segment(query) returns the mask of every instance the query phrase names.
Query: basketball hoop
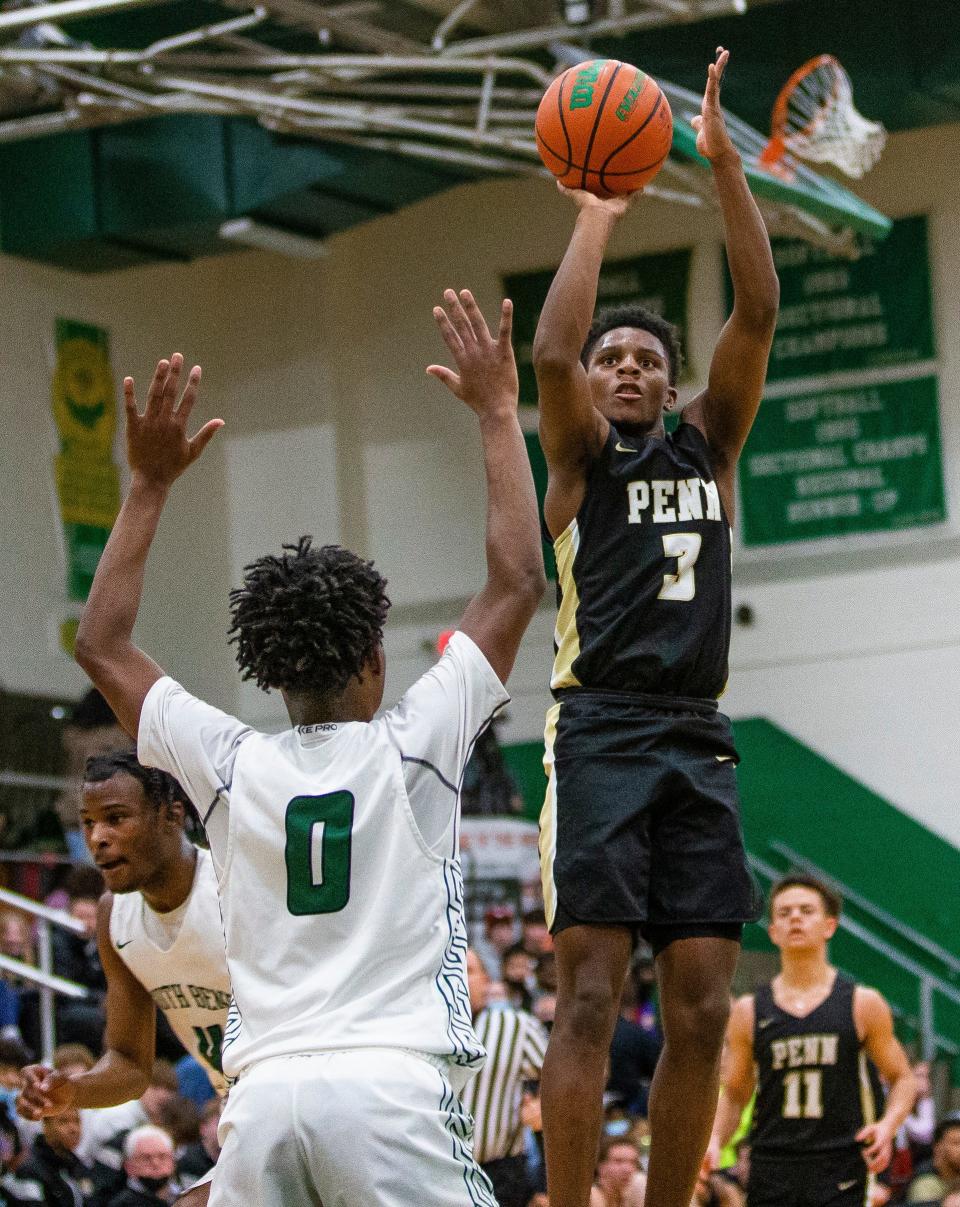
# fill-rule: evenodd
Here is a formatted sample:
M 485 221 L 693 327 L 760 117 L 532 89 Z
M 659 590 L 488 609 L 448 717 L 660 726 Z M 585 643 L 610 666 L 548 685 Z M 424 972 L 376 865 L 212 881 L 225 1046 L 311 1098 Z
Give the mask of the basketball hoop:
M 809 60 L 793 73 L 779 94 L 773 108 L 771 136 L 759 159 L 760 164 L 775 173 L 791 178 L 793 174 L 788 161 L 788 154 L 814 162 L 831 162 L 851 177 L 859 178 L 875 164 L 885 145 L 886 131 L 881 124 L 867 120 L 854 107 L 850 79 L 835 56 L 825 54 Z

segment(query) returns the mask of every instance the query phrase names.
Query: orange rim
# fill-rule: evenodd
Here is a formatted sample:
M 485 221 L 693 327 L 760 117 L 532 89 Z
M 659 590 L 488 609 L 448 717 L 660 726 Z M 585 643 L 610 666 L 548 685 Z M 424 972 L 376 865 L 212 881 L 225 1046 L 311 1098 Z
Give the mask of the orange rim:
M 781 89 L 774 104 L 771 117 L 771 136 L 760 155 L 757 162 L 771 169 L 782 160 L 787 149 L 787 124 L 789 103 L 798 86 L 811 74 L 823 67 L 834 65 L 839 67 L 838 60 L 831 54 L 822 54 L 807 61 L 794 71 Z M 813 121 L 801 132 L 810 132 L 813 125 Z

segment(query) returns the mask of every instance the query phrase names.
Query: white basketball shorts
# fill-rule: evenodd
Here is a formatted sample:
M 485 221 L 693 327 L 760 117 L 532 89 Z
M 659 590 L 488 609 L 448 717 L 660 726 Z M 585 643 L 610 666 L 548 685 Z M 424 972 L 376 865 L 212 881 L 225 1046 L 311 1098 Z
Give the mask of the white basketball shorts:
M 357 1049 L 270 1059 L 253 1066 L 232 1088 L 218 1128 L 222 1151 L 215 1168 L 209 1207 L 396 1207 L 497 1207 L 489 1181 L 472 1157 L 472 1120 L 450 1085 L 445 1069 L 427 1058 L 399 1049 Z

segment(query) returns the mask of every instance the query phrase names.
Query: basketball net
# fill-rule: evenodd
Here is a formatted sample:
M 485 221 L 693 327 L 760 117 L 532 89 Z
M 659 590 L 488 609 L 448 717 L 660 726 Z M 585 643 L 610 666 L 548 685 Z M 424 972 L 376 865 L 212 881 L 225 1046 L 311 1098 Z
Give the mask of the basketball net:
M 859 178 L 875 164 L 883 149 L 888 134 L 881 124 L 867 120 L 854 107 L 850 79 L 838 60 L 831 55 L 821 55 L 805 63 L 793 73 L 778 96 L 773 109 L 771 137 L 759 159 L 760 164 L 775 173 L 790 179 L 793 175 L 788 154 L 813 162 L 831 162 L 851 177 Z

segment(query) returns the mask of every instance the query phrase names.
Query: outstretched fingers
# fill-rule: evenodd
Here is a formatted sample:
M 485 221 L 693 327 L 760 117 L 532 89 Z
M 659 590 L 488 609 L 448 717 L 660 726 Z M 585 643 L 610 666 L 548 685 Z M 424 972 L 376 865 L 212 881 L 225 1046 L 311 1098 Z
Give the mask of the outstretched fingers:
M 479 342 L 492 342 L 492 337 L 482 313 L 471 291 L 467 289 L 460 290 L 459 299 L 470 325 L 474 338 Z
M 188 443 L 190 458 L 191 463 L 197 459 L 202 453 L 218 430 L 224 426 L 224 421 L 218 417 L 208 421 Z
M 444 301 L 446 305 L 449 319 L 459 337 L 461 344 L 465 346 L 475 340 L 476 336 L 470 319 L 460 296 L 452 289 L 446 289 L 444 293 Z
M 715 62 L 708 66 L 708 78 L 705 96 L 707 100 L 713 103 L 719 103 L 719 91 L 723 76 L 729 57 L 730 52 L 722 47 L 717 47 Z
M 441 305 L 433 308 L 433 314 L 443 339 L 449 350 L 457 357 L 462 351 L 463 342 L 457 330 L 451 321 L 450 317 Z
M 187 385 L 175 413 L 182 422 L 186 423 L 195 404 L 201 377 L 201 367 L 195 364 L 189 373 Z
M 162 415 L 170 415 L 175 411 L 179 388 L 179 382 L 183 364 L 183 358 L 181 354 L 175 353 L 170 357 L 169 368 L 163 387 L 160 399 L 160 410 Z
M 512 337 L 513 302 L 506 298 L 502 300 L 498 336 L 498 344 L 502 346 L 510 346 Z

